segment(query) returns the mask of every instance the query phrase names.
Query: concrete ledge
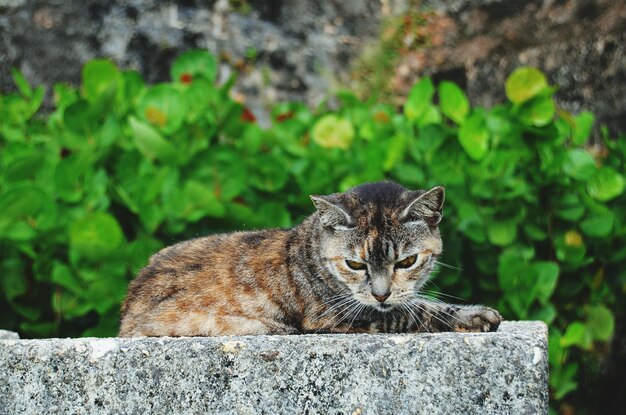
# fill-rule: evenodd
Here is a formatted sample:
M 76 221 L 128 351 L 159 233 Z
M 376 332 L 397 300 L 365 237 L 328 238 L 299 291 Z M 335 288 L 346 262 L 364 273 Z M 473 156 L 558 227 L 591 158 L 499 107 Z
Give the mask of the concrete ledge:
M 406 335 L 327 335 L 179 338 L 0 340 L 0 414 L 90 414 L 107 413 L 140 414 L 196 414 L 200 413 L 247 414 L 317 413 L 322 414 L 537 414 L 548 413 L 547 327 L 541 322 L 504 322 L 498 332 L 481 334 L 450 333 Z

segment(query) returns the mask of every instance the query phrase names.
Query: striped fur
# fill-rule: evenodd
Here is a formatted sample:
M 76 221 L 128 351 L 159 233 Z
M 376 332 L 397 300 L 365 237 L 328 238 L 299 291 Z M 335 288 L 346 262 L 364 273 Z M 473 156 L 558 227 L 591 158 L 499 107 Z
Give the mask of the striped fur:
M 428 278 L 443 247 L 437 226 L 440 220 L 444 194 L 441 187 L 425 191 L 410 191 L 394 183 L 383 182 L 361 185 L 345 193 L 312 197 L 317 210 L 301 224 L 291 229 L 277 229 L 209 236 L 179 243 L 158 252 L 130 285 L 122 310 L 120 336 L 199 336 L 333 332 L 493 331 L 502 320 L 497 311 L 481 306 L 456 306 L 419 298 L 419 291 Z M 401 262 L 410 263 L 414 255 L 415 263 L 409 267 L 400 267 Z M 356 263 L 365 269 L 355 270 L 348 265 Z

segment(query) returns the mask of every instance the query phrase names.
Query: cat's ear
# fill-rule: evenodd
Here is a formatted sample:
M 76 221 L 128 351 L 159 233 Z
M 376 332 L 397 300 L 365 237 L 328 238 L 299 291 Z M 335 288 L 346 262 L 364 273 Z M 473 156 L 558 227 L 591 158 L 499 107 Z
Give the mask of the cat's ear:
M 320 220 L 323 226 L 332 228 L 338 230 L 346 230 L 354 228 L 354 222 L 352 218 L 338 202 L 336 197 L 330 196 L 317 196 L 311 195 L 310 197 L 320 215 Z
M 431 227 L 438 225 L 442 218 L 442 209 L 445 198 L 445 189 L 441 186 L 438 186 L 418 195 L 410 200 L 406 208 L 404 208 L 400 215 L 400 221 L 404 223 L 418 221 L 424 221 Z

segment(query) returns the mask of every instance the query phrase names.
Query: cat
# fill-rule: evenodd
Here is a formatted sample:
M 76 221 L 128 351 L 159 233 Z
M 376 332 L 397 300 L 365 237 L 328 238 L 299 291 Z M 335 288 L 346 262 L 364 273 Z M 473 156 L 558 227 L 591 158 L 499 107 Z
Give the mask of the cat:
M 502 319 L 497 311 L 488 307 L 451 305 L 419 295 L 442 251 L 442 242 L 438 228 L 444 201 L 444 188 L 439 186 L 428 190 L 411 191 L 393 182 L 379 182 L 360 185 L 346 192 L 322 196 L 310 196 L 316 211 L 299 225 L 291 229 L 277 229 L 217 235 L 188 240 L 163 249 L 151 257 L 149 263 L 130 284 L 127 296 L 122 306 L 120 336 L 199 336 L 322 333 L 391 332 L 496 331 Z

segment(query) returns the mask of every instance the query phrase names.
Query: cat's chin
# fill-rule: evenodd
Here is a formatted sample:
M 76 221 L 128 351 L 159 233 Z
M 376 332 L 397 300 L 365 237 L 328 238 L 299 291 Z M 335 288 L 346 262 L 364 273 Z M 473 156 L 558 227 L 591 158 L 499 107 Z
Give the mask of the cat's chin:
M 394 309 L 395 308 L 393 305 L 385 303 L 380 303 L 373 305 L 373 309 L 374 308 L 379 311 L 384 312 L 388 312 Z

